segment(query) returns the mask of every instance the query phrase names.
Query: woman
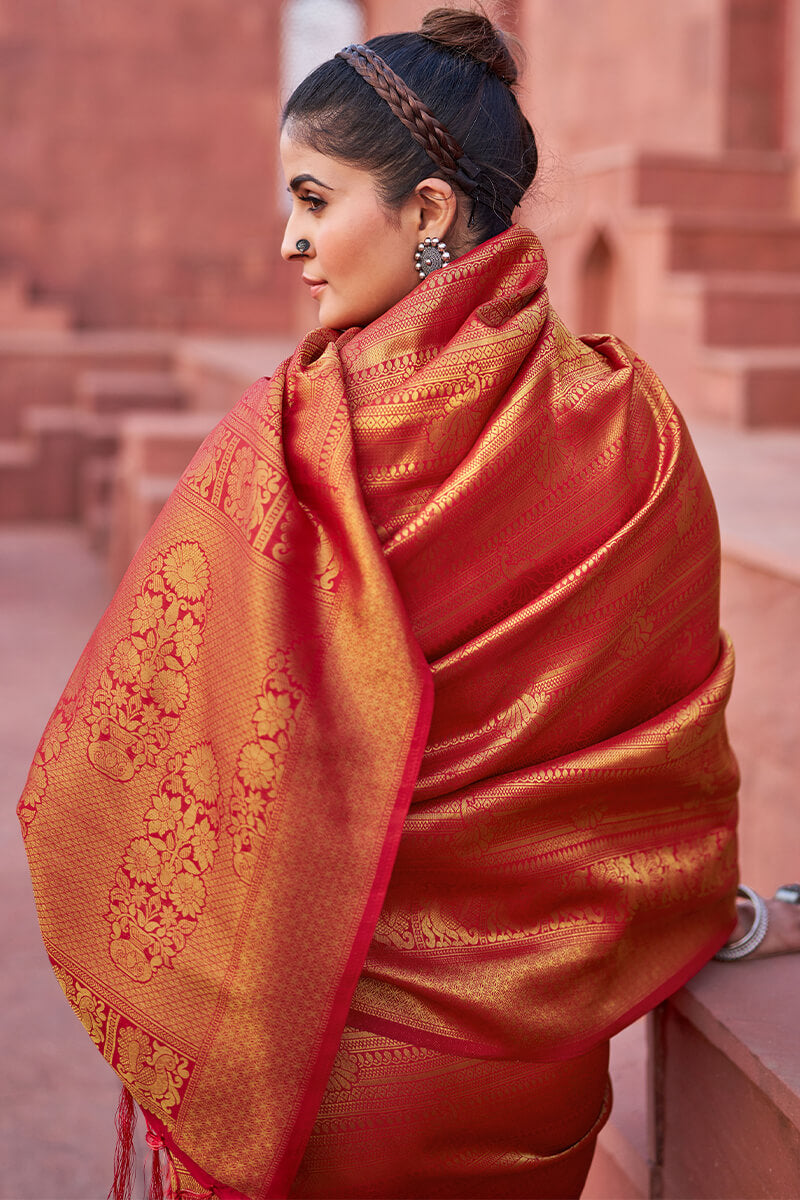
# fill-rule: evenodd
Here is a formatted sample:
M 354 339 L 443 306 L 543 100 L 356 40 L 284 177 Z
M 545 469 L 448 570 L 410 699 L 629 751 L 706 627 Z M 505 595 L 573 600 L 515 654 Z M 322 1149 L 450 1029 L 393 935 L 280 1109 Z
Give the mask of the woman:
M 478 14 L 434 9 L 418 31 L 348 48 L 313 72 L 287 102 L 281 152 L 293 205 L 282 248 L 318 301 L 321 326 L 269 380 L 258 381 L 203 445 L 130 568 L 47 727 L 21 806 L 45 942 L 67 997 L 124 1084 L 116 1195 L 129 1185 L 130 1094 L 144 1107 L 157 1164 L 163 1150 L 183 1196 L 578 1196 L 608 1107 L 607 1038 L 681 984 L 725 942 L 735 922 L 735 767 L 722 723 L 733 657 L 718 628 L 718 535 L 711 497 L 682 422 L 651 370 L 613 337 L 574 339 L 548 305 L 541 245 L 510 219 L 536 172 L 536 142 L 513 93 L 517 69 L 503 36 Z

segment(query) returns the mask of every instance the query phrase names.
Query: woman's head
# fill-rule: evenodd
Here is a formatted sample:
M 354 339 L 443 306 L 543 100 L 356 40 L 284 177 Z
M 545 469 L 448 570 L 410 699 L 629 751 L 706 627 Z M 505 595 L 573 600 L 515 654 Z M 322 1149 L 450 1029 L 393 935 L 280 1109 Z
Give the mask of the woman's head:
M 426 15 L 419 32 L 372 38 L 365 48 L 350 48 L 317 68 L 293 93 L 284 109 L 282 147 L 288 180 L 296 179 L 304 156 L 315 155 L 368 177 L 387 226 L 394 228 L 396 239 L 381 229 L 381 241 L 400 241 L 411 265 L 392 304 L 419 281 L 412 262 L 417 242 L 425 236 L 447 237 L 452 253 L 462 253 L 510 226 L 512 214 L 534 177 L 537 159 L 535 140 L 512 91 L 518 70 L 504 37 L 482 13 L 437 8 Z M 321 214 L 329 221 L 338 196 L 318 193 L 321 204 L 314 213 L 313 199 L 295 203 L 283 249 L 284 257 L 297 257 L 296 242 L 302 236 L 311 243 L 306 278 L 318 279 L 320 263 L 312 263 L 323 222 L 306 221 L 308 232 L 297 232 L 305 217 Z M 332 315 L 332 304 L 321 305 L 320 318 L 341 328 L 346 306 Z M 362 324 L 380 314 L 381 309 L 347 322 Z M 357 228 L 359 220 L 354 208 L 349 221 Z

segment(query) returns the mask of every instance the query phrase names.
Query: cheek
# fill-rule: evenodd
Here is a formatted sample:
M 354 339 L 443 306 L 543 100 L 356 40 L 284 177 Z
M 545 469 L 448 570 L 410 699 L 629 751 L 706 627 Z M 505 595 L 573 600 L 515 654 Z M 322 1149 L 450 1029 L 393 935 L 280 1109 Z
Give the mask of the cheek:
M 365 262 L 369 262 L 372 270 L 376 268 L 382 272 L 392 264 L 397 264 L 408 259 L 412 260 L 416 247 L 407 245 L 407 239 L 400 227 L 389 221 L 382 210 L 367 212 L 362 212 L 357 228 L 357 237 L 353 239 L 358 245 Z
M 351 208 L 352 219 L 341 219 L 326 224 L 324 240 L 319 242 L 320 270 L 330 282 L 330 292 L 323 299 L 320 315 L 324 321 L 366 324 L 394 305 L 419 282 L 414 262 L 416 242 L 409 240 L 408 232 L 389 222 L 382 210 L 376 210 L 367 202 Z
M 358 271 L 365 285 L 372 293 L 389 297 L 393 303 L 413 287 L 418 280 L 414 259 L 417 244 L 409 245 L 393 226 L 387 229 L 385 222 L 380 225 L 376 222 L 373 229 L 367 234 L 367 241 L 361 252 Z
M 326 276 L 330 277 L 332 282 L 340 282 L 344 287 L 350 281 L 367 277 L 372 268 L 370 264 L 377 260 L 380 252 L 375 250 L 375 241 L 367 227 L 351 225 L 344 229 L 335 231 L 322 248 Z

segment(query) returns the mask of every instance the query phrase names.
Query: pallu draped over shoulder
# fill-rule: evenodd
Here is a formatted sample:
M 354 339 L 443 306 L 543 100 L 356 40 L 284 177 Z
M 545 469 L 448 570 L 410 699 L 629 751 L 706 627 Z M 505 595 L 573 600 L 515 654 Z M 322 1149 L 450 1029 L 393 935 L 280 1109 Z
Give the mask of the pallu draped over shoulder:
M 59 981 L 88 1034 L 166 1138 L 209 1176 L 252 1200 L 288 1193 L 345 1029 L 476 1059 L 552 1063 L 584 1054 L 677 988 L 725 941 L 734 922 L 736 769 L 722 719 L 732 674 L 732 650 L 718 628 L 719 531 L 709 490 L 683 421 L 650 368 L 614 337 L 574 338 L 549 306 L 540 242 L 517 226 L 436 272 L 367 329 L 310 333 L 271 379 L 257 382 L 202 445 L 137 555 L 80 660 L 42 738 L 20 807 L 44 941 Z

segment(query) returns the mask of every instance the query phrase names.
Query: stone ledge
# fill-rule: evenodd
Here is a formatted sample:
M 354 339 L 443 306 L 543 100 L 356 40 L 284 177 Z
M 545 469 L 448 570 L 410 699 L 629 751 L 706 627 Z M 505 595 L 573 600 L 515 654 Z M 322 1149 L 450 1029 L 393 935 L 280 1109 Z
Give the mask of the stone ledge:
M 100 356 L 107 355 L 112 358 L 122 355 L 162 355 L 169 358 L 175 349 L 176 335 L 159 331 L 122 329 L 113 330 L 0 330 L 0 355 L 45 355 Z
M 800 430 L 744 431 L 690 421 L 690 432 L 709 480 L 719 514 L 723 554 L 747 565 L 781 576 L 793 582 L 800 582 L 800 523 L 797 518 L 800 507 Z
M 800 981 L 800 956 L 782 956 L 765 960 L 727 964 L 712 962 L 649 1017 L 624 1031 L 612 1043 L 611 1072 L 615 1093 L 615 1108 L 608 1126 L 602 1132 L 582 1200 L 751 1200 L 795 1200 L 800 1194 L 800 1039 L 797 1035 L 797 992 Z
M 695 1200 L 792 1200 L 800 1194 L 800 1041 L 797 1036 L 797 985 L 800 980 L 800 959 L 792 955 L 736 965 L 711 963 L 657 1011 L 652 1020 L 651 1077 L 654 1082 L 651 1156 L 654 1161 L 652 1195 L 670 1200 L 691 1196 Z
M 271 374 L 279 363 L 295 350 L 296 340 L 282 337 L 253 338 L 182 336 L 176 346 L 176 367 L 204 368 L 223 371 L 235 377 L 245 387 L 261 377 Z
M 800 956 L 787 955 L 758 961 L 727 964 L 712 962 L 668 1002 L 749 1078 L 753 1084 L 783 1112 L 791 1125 L 800 1131 L 800 1037 L 798 1033 L 798 990 L 800 986 Z M 800 1196 L 800 1160 L 797 1181 Z
M 591 173 L 634 166 L 643 163 L 648 166 L 665 167 L 703 172 L 710 170 L 767 172 L 777 174 L 787 173 L 792 167 L 792 156 L 773 150 L 726 150 L 723 156 L 711 156 L 702 152 L 682 153 L 645 149 L 631 143 L 619 143 L 579 152 L 574 156 L 581 172 Z

